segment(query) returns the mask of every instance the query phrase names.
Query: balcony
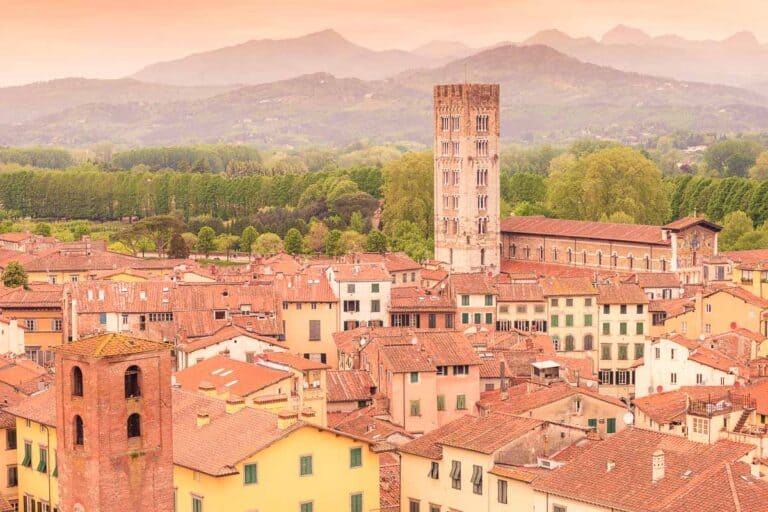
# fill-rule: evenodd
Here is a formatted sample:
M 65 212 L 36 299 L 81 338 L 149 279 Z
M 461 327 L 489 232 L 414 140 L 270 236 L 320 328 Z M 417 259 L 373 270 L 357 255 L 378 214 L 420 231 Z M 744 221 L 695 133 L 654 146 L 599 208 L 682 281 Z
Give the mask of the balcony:
M 748 395 L 742 395 L 729 392 L 728 393 L 697 400 L 691 400 L 688 407 L 688 413 L 694 415 L 707 417 L 709 418 L 741 410 L 756 408 L 756 401 Z

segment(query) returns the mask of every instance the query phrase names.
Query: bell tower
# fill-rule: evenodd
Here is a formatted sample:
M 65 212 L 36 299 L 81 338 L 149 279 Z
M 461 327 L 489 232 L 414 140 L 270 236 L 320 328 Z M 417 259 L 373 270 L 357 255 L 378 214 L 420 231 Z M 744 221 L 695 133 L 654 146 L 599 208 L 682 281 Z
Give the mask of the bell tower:
M 499 111 L 499 84 L 454 84 L 434 86 L 434 174 L 435 259 L 449 264 L 453 272 L 471 272 L 486 271 L 498 273 L 500 264 L 500 240 Z
M 171 350 L 166 344 L 115 334 L 106 334 L 83 339 L 57 347 L 55 361 L 60 508 L 61 512 L 144 511 L 172 512 L 174 498 L 171 399 Z

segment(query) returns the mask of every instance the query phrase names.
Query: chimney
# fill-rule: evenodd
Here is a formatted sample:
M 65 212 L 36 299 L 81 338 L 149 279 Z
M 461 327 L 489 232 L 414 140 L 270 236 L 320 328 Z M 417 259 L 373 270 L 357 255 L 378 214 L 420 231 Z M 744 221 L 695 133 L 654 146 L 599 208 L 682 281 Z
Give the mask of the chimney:
M 217 393 L 215 387 L 212 383 L 205 381 L 201 381 L 198 387 L 198 391 L 202 394 L 206 396 L 215 398 Z
M 504 361 L 500 361 L 500 400 L 508 400 L 509 396 L 507 379 L 506 378 L 506 366 Z
M 663 451 L 660 449 L 654 452 L 652 456 L 652 481 L 657 482 L 663 479 L 665 475 L 665 456 Z
M 616 465 L 615 461 L 611 460 L 608 460 L 606 464 L 606 472 L 610 472 L 614 469 Z
M 277 426 L 279 430 L 284 430 L 291 426 L 297 422 L 297 412 L 292 410 L 283 410 L 278 413 L 278 419 Z
M 203 412 L 199 412 L 197 413 L 196 424 L 198 428 L 199 428 L 209 424 L 210 422 L 210 417 L 208 413 Z
M 233 414 L 238 412 L 245 407 L 245 400 L 241 397 L 235 395 L 231 395 L 226 401 L 225 410 L 227 414 Z
M 752 477 L 756 479 L 760 479 L 761 478 L 760 469 L 760 463 L 758 459 L 754 457 L 750 465 L 750 473 Z

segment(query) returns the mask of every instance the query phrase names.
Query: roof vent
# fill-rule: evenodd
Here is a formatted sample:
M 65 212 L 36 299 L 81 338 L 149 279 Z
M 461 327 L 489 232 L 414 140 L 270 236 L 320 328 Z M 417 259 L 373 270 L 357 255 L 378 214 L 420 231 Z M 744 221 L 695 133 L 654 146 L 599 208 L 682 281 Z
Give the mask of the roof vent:
M 607 472 L 611 472 L 615 467 L 616 465 L 615 461 L 609 460 L 606 465 L 606 470 Z
M 657 482 L 663 479 L 665 475 L 665 456 L 663 451 L 660 449 L 654 452 L 652 456 L 652 481 Z

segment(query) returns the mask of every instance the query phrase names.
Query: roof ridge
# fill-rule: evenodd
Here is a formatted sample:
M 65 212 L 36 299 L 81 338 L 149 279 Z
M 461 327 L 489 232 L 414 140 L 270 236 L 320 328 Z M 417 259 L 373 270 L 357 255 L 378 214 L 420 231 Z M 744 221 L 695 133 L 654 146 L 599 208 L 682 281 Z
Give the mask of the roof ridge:
M 728 478 L 728 482 L 736 510 L 736 512 L 741 512 L 741 507 L 737 492 L 733 478 L 732 472 L 730 467 L 730 463 L 726 463 L 725 468 Z

